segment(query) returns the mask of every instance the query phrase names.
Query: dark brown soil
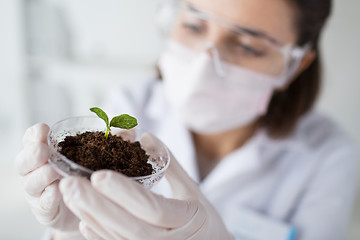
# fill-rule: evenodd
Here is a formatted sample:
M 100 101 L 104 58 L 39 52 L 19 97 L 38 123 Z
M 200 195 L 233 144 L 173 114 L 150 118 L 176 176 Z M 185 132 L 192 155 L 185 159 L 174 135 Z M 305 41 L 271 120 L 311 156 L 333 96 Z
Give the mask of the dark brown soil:
M 103 132 L 87 132 L 73 136 L 67 136 L 63 141 L 59 143 L 60 149 L 60 153 L 76 163 L 92 170 L 109 169 L 122 173 L 130 177 L 151 175 L 153 171 L 151 164 L 147 163 L 149 157 L 141 147 L 139 142 L 133 142 L 125 141 L 119 136 L 109 134 L 108 140 L 106 140 Z

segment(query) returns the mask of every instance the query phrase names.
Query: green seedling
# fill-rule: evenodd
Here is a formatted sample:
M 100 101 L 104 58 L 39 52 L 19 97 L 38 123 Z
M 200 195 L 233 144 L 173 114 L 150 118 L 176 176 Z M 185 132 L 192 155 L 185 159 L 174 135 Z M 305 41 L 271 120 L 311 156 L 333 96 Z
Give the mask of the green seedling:
M 106 113 L 101 109 L 97 107 L 89 108 L 91 109 L 89 110 L 93 112 L 98 115 L 97 116 L 105 121 L 106 124 L 106 128 L 105 137 L 107 141 L 111 126 L 112 127 L 115 127 L 125 129 L 130 129 L 138 125 L 136 118 L 133 117 L 127 114 L 123 114 L 115 117 L 113 117 L 109 124 L 109 119 Z

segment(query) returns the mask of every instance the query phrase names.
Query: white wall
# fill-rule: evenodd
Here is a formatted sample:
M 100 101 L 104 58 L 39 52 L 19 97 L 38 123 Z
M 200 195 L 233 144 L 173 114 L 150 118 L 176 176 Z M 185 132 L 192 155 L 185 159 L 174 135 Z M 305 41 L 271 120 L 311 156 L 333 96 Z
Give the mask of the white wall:
M 21 146 L 21 138 L 27 124 L 27 111 L 25 101 L 27 91 L 24 79 L 24 74 L 23 41 L 21 25 L 21 5 L 19 0 L 0 0 L 0 81 L 1 85 L 0 90 L 0 188 L 1 195 L 0 200 L 0 239 L 19 240 L 24 239 L 35 239 L 40 236 L 44 228 L 35 221 L 23 196 L 22 185 L 20 179 L 15 172 L 13 160 L 15 155 L 19 150 Z
M 333 15 L 323 37 L 323 52 L 325 68 L 325 78 L 323 92 L 318 102 L 319 109 L 333 117 L 348 133 L 355 143 L 360 154 L 360 93 L 360 63 L 359 59 L 360 53 L 360 27 L 358 26 L 360 22 L 360 16 L 358 10 L 360 7 L 360 2 L 356 0 L 335 0 Z M 360 195 L 354 213 L 354 217 L 353 224 L 350 231 L 350 239 L 360 239 Z
M 24 86 L 24 65 L 22 53 L 22 46 L 23 44 L 21 34 L 19 14 L 19 1 L 7 0 L 2 0 L 1 3 L 6 2 L 7 6 L 6 8 L 2 7 L 0 9 L 0 54 L 0 80 L 1 84 L 0 93 L 0 101 L 1 105 L 0 118 L 0 129 L 3 137 L 0 139 L 7 141 L 13 139 L 13 135 L 18 133 L 17 129 L 23 125 L 21 120 L 24 116 L 22 111 L 24 110 L 24 95 L 25 91 Z M 1 153 L 7 153 L 5 144 L 0 144 Z M 3 159 L 1 163 L 5 163 Z
M 323 37 L 323 51 L 325 70 L 324 84 L 323 93 L 318 104 L 320 109 L 327 113 L 336 119 L 350 135 L 354 140 L 360 150 L 360 94 L 360 63 L 359 59 L 360 53 L 360 28 L 358 25 L 360 22 L 360 16 L 358 10 L 360 7 L 360 2 L 355 0 L 335 0 L 333 15 L 330 21 Z

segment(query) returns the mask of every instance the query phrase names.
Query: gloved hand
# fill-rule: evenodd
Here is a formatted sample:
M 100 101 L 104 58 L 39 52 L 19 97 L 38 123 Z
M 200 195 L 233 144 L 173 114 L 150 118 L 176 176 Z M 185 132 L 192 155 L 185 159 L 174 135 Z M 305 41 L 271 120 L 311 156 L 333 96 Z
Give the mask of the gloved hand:
M 169 199 L 153 193 L 136 182 L 119 173 L 107 170 L 98 171 L 92 174 L 91 182 L 83 178 L 71 177 L 65 178 L 59 183 L 65 204 L 81 219 L 80 230 L 87 239 L 155 239 L 159 240 L 164 239 L 220 239 L 224 240 L 232 238 L 223 223 L 221 218 L 213 207 L 206 199 L 200 191 L 197 184 L 187 175 L 171 153 L 170 167 L 167 171 L 166 176 L 172 188 L 174 198 Z M 146 132 L 142 137 L 141 142 L 143 147 L 151 155 L 157 153 L 161 145 L 158 139 Z
M 62 197 L 58 188 L 60 176 L 48 163 L 49 153 L 47 142 L 47 135 L 49 131 L 49 127 L 44 124 L 38 124 L 27 129 L 23 138 L 23 149 L 17 156 L 15 160 L 15 165 L 19 174 L 22 176 L 24 185 L 25 197 L 29 204 L 34 215 L 39 222 L 54 229 L 54 239 L 83 239 L 78 229 L 79 219 L 63 204 Z

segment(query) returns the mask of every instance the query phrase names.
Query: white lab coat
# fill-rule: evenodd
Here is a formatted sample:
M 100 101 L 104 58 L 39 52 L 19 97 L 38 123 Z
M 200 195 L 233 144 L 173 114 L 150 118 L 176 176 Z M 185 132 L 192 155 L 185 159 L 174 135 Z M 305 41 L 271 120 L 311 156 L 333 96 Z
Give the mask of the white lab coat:
M 273 240 L 294 239 L 294 234 L 292 230 L 296 229 L 297 235 L 296 239 L 307 240 L 341 240 L 346 238 L 347 229 L 352 213 L 357 185 L 357 158 L 352 144 L 336 125 L 326 118 L 316 113 L 311 112 L 302 117 L 293 133 L 285 139 L 275 140 L 269 138 L 263 130 L 259 130 L 256 135 L 242 147 L 226 156 L 204 180 L 199 183 L 201 189 L 210 202 L 215 206 L 228 228 L 237 239 Z M 128 113 L 137 117 L 140 125 L 154 133 L 166 144 L 191 177 L 198 182 L 199 178 L 192 140 L 187 129 L 183 126 L 167 103 L 161 81 L 152 80 L 132 88 L 116 91 L 111 96 L 105 109 L 112 115 L 122 113 Z M 154 190 L 168 197 L 170 193 L 166 181 L 162 181 Z

